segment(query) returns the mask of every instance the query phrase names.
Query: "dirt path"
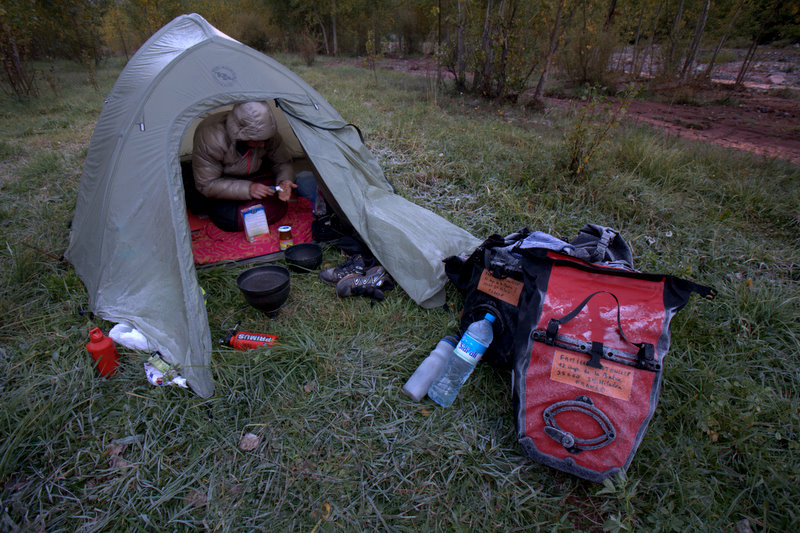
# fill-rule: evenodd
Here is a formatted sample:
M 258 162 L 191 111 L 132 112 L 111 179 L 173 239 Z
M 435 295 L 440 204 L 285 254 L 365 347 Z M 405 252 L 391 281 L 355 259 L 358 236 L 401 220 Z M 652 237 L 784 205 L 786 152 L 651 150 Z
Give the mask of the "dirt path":
M 710 105 L 701 107 L 684 105 L 672 105 L 647 102 L 636 102 L 631 106 L 634 119 L 663 129 L 669 133 L 692 139 L 696 139 L 720 146 L 738 149 L 773 158 L 785 159 L 800 166 L 800 100 L 797 96 L 792 100 L 758 94 L 736 96 L 739 105 Z
M 732 85 L 739 67 L 737 62 L 721 65 L 715 69 L 715 83 L 708 87 L 689 91 L 682 89 L 673 95 L 668 91 L 663 92 L 659 101 L 634 100 L 630 105 L 625 118 L 661 129 L 670 134 L 749 152 L 771 158 L 785 159 L 800 166 L 800 51 L 794 50 L 762 51 L 759 61 L 754 64 L 744 90 L 733 90 Z M 404 71 L 420 75 L 436 77 L 436 66 L 431 58 L 381 58 L 378 68 Z M 548 98 L 545 103 L 551 106 L 567 106 L 572 104 L 568 99 Z M 344 61 L 350 64 L 363 65 L 362 60 Z
M 671 134 L 685 138 L 707 142 L 717 146 L 738 149 L 771 158 L 785 159 L 800 166 L 800 94 L 792 98 L 784 98 L 771 96 L 761 91 L 734 92 L 729 89 L 708 89 L 694 94 L 698 102 L 693 104 L 677 103 L 664 103 L 638 100 L 630 102 L 625 119 L 650 125 Z M 572 104 L 567 100 L 548 98 L 545 103 L 552 106 L 567 106 Z

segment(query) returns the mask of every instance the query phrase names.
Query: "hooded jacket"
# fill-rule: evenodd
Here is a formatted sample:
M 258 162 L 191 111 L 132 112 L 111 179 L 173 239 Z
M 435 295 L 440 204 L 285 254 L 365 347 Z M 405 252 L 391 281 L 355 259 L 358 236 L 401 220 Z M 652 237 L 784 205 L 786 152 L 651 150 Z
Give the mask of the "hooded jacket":
M 250 181 L 238 178 L 254 173 L 261 167 L 263 158 L 271 162 L 276 184 L 285 181 L 294 182 L 290 153 L 277 130 L 274 118 L 268 104 L 264 102 L 245 102 L 234 106 L 230 112 L 211 116 L 202 121 L 195 132 L 192 159 L 193 173 L 196 187 L 205 197 L 232 200 L 250 200 Z M 264 148 L 247 148 L 243 156 L 237 150 L 237 141 L 265 141 Z

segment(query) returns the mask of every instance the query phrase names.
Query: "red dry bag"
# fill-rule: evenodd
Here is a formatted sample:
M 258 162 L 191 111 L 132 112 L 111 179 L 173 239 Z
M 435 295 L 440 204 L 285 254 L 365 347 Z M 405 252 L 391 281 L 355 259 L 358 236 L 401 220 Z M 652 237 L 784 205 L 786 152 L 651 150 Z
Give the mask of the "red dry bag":
M 515 348 L 513 390 L 518 439 L 525 454 L 534 460 L 585 479 L 600 482 L 628 468 L 654 413 L 661 389 L 663 362 L 670 345 L 670 319 L 687 303 L 692 291 L 713 298 L 713 289 L 668 275 L 646 274 L 628 270 L 596 265 L 552 251 L 534 249 L 523 252 L 523 266 L 526 288 L 520 302 Z

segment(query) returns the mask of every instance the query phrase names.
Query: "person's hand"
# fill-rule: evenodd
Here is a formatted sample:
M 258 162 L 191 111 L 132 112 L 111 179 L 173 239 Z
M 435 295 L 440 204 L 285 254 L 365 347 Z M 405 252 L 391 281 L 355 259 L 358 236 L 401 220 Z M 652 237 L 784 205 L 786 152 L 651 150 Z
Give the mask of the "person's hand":
M 288 202 L 292 194 L 292 190 L 297 188 L 296 184 L 287 180 L 283 180 L 285 181 L 280 182 L 278 186 L 282 189 L 278 192 L 278 196 L 281 201 Z
M 275 192 L 271 187 L 259 182 L 252 182 L 249 187 L 249 192 L 252 199 L 262 199 L 268 196 L 271 196 L 275 194 Z

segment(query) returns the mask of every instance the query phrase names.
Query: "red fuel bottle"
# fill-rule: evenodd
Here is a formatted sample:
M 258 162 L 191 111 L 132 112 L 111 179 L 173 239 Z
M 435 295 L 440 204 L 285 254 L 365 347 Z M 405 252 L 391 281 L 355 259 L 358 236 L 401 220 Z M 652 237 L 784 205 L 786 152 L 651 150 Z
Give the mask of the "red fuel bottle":
M 275 335 L 269 334 L 242 332 L 235 333 L 232 330 L 226 337 L 224 343 L 229 345 L 237 350 L 246 351 L 264 346 L 271 347 L 276 343 L 277 339 Z
M 277 342 L 277 335 L 268 334 L 245 332 L 236 332 L 241 322 L 237 322 L 231 330 L 229 330 L 225 338 L 219 340 L 220 344 L 228 345 L 237 350 L 244 351 L 258 348 L 262 346 L 271 347 Z
M 87 345 L 87 349 L 95 362 L 96 368 L 100 375 L 104 377 L 109 377 L 115 373 L 119 364 L 119 357 L 116 348 L 112 339 L 104 335 L 100 328 L 94 328 L 89 332 L 90 336 L 90 341 Z

